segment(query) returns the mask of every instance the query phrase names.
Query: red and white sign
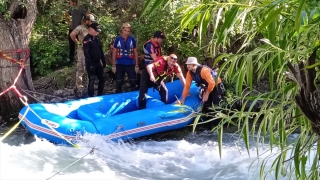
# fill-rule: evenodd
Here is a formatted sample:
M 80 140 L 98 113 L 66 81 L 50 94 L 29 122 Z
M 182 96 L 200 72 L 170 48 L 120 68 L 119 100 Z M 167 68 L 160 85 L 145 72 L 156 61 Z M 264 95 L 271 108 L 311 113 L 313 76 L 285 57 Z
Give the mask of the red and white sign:
M 41 122 L 43 124 L 51 126 L 53 128 L 57 128 L 61 125 L 59 124 L 45 119 L 42 119 Z

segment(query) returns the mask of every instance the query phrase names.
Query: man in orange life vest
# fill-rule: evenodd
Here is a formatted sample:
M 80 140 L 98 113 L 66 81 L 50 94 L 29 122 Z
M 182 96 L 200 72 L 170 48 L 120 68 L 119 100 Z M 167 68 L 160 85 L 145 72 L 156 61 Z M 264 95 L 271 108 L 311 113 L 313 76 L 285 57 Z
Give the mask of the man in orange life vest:
M 198 58 L 193 57 L 189 57 L 186 63 L 188 71 L 186 77 L 186 83 L 184 87 L 182 95 L 182 99 L 180 101 L 181 104 L 184 104 L 185 99 L 189 92 L 192 80 L 196 82 L 197 86 L 200 87 L 200 97 L 201 97 L 204 104 L 203 108 L 203 112 L 207 112 L 209 107 L 212 107 L 212 104 L 217 105 L 219 105 L 220 101 L 221 101 L 224 88 L 220 77 L 217 77 L 217 72 L 214 71 L 208 67 L 203 65 L 198 64 L 197 59 Z
M 167 104 L 168 98 L 168 91 L 163 81 L 165 77 L 174 73 L 178 76 L 184 86 L 186 82 L 181 70 L 180 66 L 177 63 L 177 57 L 174 53 L 169 56 L 161 56 L 158 58 L 153 62 L 146 66 L 146 68 L 142 72 L 140 83 L 139 102 L 139 109 L 145 109 L 146 107 L 146 94 L 148 90 L 148 88 L 153 87 L 158 90 L 161 97 L 161 101 Z
M 163 40 L 164 39 L 166 38 L 163 32 L 159 31 L 156 31 L 154 34 L 153 38 L 147 41 L 143 46 L 143 51 L 144 55 L 145 65 L 147 65 L 154 61 L 162 55 L 161 48 L 161 44 Z
M 116 37 L 115 41 L 114 42 L 114 47 L 113 51 L 112 58 L 113 63 L 112 70 L 116 75 L 116 93 L 121 93 L 122 91 L 122 86 L 125 73 L 127 74 L 130 83 L 131 89 L 131 90 L 135 90 L 136 88 L 136 74 L 139 70 L 138 63 L 138 57 L 136 41 L 134 37 L 130 35 L 132 27 L 129 23 L 123 23 L 122 28 L 121 27 L 122 32 L 121 36 Z

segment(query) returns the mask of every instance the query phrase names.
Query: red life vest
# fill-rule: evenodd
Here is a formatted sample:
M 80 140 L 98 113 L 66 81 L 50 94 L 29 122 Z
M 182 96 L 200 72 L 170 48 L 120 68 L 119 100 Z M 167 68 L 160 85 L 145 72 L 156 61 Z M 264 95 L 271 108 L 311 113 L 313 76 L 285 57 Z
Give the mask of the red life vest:
M 153 74 L 155 78 L 156 79 L 162 77 L 163 80 L 166 76 L 167 76 L 173 73 L 176 67 L 177 68 L 178 68 L 176 62 L 172 67 L 168 67 L 168 64 L 166 59 L 162 56 L 160 56 L 154 63 L 153 61 L 154 66 L 152 70 Z

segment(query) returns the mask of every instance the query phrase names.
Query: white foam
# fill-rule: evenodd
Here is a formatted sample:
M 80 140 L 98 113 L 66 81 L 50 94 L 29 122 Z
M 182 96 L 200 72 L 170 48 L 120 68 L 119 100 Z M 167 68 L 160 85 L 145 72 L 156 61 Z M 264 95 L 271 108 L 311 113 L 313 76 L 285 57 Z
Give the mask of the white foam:
M 246 149 L 242 146 L 237 146 L 233 140 L 227 141 L 223 140 L 222 154 L 221 159 L 219 155 L 218 143 L 214 140 L 216 136 L 199 136 L 192 141 L 188 140 L 158 142 L 152 141 L 148 141 L 131 144 L 120 142 L 118 143 L 105 141 L 105 138 L 97 135 L 85 135 L 86 143 L 79 143 L 83 147 L 79 149 L 70 147 L 58 146 L 44 140 L 37 138 L 35 142 L 27 145 L 15 146 L 11 146 L 7 144 L 0 143 L 0 179 L 47 179 L 57 172 L 61 170 L 82 157 L 87 156 L 51 179 L 149 179 L 187 179 L 191 180 L 196 179 L 258 179 L 261 160 L 257 161 L 256 147 L 250 148 L 250 158 Z M 273 152 L 267 151 L 263 154 L 263 149 L 261 147 L 259 158 L 263 158 L 274 155 L 267 164 L 266 173 L 277 154 L 277 147 Z M 92 154 L 88 154 L 92 147 L 99 148 Z M 267 179 L 274 179 L 273 174 L 270 174 Z

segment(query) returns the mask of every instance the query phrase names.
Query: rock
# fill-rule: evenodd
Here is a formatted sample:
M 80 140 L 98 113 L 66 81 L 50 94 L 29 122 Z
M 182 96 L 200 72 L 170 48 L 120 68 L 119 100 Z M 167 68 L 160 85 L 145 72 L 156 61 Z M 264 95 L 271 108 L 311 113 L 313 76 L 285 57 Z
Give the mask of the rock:
M 56 96 L 63 96 L 64 93 L 63 90 L 57 90 L 55 91 L 54 91 L 53 95 Z
M 49 102 L 52 103 L 57 103 L 61 102 L 62 98 L 54 98 Z
M 45 102 L 46 100 L 46 99 L 45 95 L 41 95 L 37 97 L 36 96 L 36 100 L 41 102 Z

